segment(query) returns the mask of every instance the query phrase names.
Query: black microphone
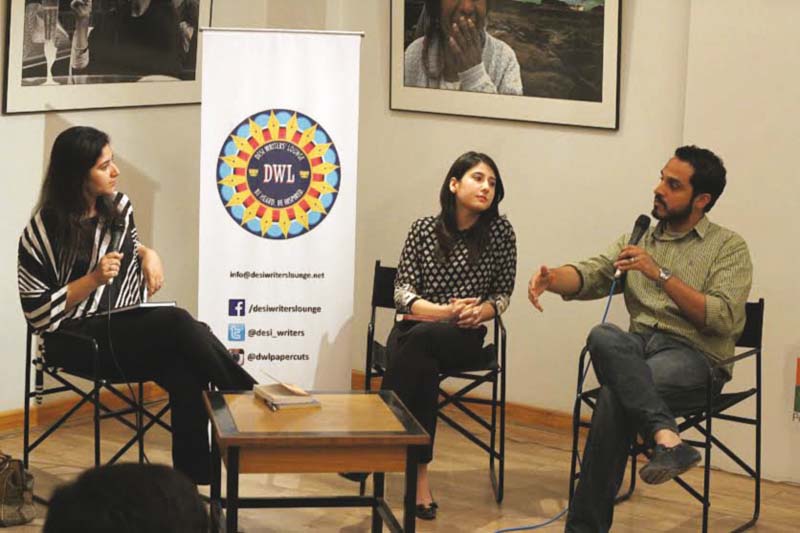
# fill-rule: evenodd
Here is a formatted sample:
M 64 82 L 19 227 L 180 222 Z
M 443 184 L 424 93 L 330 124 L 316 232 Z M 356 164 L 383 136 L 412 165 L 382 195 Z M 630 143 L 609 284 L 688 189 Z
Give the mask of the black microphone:
M 125 225 L 124 221 L 121 217 L 117 217 L 112 220 L 110 227 L 111 229 L 111 237 L 109 246 L 106 253 L 119 252 L 124 235 Z M 115 278 L 111 278 L 107 281 L 107 285 L 111 285 L 114 279 Z
M 650 226 L 651 220 L 649 216 L 642 214 L 637 219 L 634 226 L 629 240 L 627 245 L 637 245 L 646 231 Z M 618 268 L 614 275 L 614 279 L 618 279 L 623 275 L 622 271 Z

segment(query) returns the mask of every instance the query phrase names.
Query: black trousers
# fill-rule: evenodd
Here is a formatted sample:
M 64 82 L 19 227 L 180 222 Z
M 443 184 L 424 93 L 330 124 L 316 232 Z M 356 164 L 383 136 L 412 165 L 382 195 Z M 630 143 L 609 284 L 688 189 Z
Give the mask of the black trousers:
M 437 417 L 439 371 L 451 371 L 472 368 L 483 361 L 484 355 L 482 348 L 486 331 L 484 326 L 474 329 L 466 329 L 447 323 L 405 321 L 396 323 L 390 334 L 387 344 L 388 366 L 382 382 L 382 389 L 395 391 L 400 399 L 431 437 L 431 444 L 421 450 L 419 463 L 428 464 L 432 459 Z
M 98 377 L 131 381 L 154 381 L 170 394 L 173 465 L 196 483 L 207 484 L 210 479 L 210 454 L 208 436 L 208 420 L 201 393 L 211 385 L 220 389 L 241 390 L 252 388 L 255 381 L 247 372 L 233 361 L 228 351 L 205 324 L 197 321 L 185 310 L 175 307 L 159 307 L 112 314 L 110 322 L 110 339 L 108 316 L 96 317 L 64 323 L 61 328 L 93 337 L 99 345 Z M 50 349 L 46 341 L 45 354 L 47 363 L 70 371 L 93 374 L 92 354 L 69 349 L 69 344 L 57 343 L 58 349 Z
M 672 410 L 705 405 L 709 363 L 706 356 L 677 337 L 656 331 L 646 334 L 628 333 L 611 324 L 603 324 L 592 329 L 587 341 L 596 375 L 601 386 L 584 452 L 580 475 L 567 518 L 565 531 L 569 533 L 596 533 L 609 531 L 613 522 L 614 500 L 624 477 L 630 444 L 638 432 L 651 447 L 653 434 L 661 429 L 678 430 Z M 717 371 L 713 394 L 719 394 L 727 377 L 722 371 Z

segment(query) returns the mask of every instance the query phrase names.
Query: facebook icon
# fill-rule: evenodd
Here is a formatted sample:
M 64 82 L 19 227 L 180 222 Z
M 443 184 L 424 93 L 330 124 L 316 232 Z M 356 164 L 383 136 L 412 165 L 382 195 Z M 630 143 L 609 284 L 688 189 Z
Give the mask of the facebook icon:
M 229 299 L 229 316 L 245 316 L 245 299 Z
M 228 324 L 228 341 L 245 341 L 245 324 Z

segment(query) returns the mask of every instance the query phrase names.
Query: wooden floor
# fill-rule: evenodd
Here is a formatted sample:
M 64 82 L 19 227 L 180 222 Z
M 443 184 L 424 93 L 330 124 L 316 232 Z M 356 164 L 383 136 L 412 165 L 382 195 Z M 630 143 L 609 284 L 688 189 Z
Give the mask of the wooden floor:
M 419 532 L 492 532 L 501 528 L 522 526 L 541 522 L 555 515 L 566 506 L 570 439 L 566 434 L 510 424 L 507 431 L 506 498 L 500 507 L 494 502 L 484 453 L 441 423 L 437 435 L 436 459 L 430 468 L 434 495 L 440 506 L 438 518 L 433 522 L 417 521 Z M 632 499 L 618 506 L 615 512 L 614 532 L 687 532 L 700 530 L 701 507 L 674 483 L 654 487 L 639 483 Z M 92 436 L 90 420 L 84 419 L 58 431 L 32 455 L 32 471 L 35 477 L 37 495 L 48 497 L 53 487 L 74 477 L 91 464 Z M 369 531 L 369 511 L 365 509 L 298 509 L 294 510 L 244 510 L 240 512 L 240 529 L 247 532 L 280 533 L 308 531 L 349 533 Z M 240 495 L 326 495 L 355 493 L 358 485 L 331 475 L 281 475 L 242 476 Z M 752 483 L 746 478 L 716 471 L 712 475 L 712 502 L 710 531 L 728 531 L 746 519 L 752 508 Z M 764 482 L 761 517 L 755 532 L 783 532 L 800 530 L 800 486 Z M 151 462 L 170 463 L 169 436 L 159 428 L 148 436 L 148 455 Z M 111 420 L 102 426 L 104 456 L 109 457 L 126 436 L 126 429 Z M 396 514 L 400 517 L 403 485 L 400 475 L 388 475 L 387 496 Z M 0 433 L 0 449 L 19 458 L 23 434 L 19 431 Z M 41 507 L 37 518 L 32 524 L 8 529 L 17 532 L 39 532 L 47 509 Z M 685 476 L 690 482 L 700 483 L 702 471 L 698 469 Z M 543 531 L 563 531 L 564 522 L 562 518 Z M 137 460 L 132 452 L 129 460 Z

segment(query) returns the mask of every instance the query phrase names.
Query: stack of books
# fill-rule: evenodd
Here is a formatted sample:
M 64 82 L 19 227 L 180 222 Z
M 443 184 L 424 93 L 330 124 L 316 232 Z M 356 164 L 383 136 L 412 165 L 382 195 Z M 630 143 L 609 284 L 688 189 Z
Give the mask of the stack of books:
M 259 398 L 263 400 L 272 411 L 289 408 L 321 407 L 321 403 L 307 392 L 294 385 L 282 383 L 277 383 L 273 384 L 260 384 L 254 385 L 253 390 L 254 394 Z

